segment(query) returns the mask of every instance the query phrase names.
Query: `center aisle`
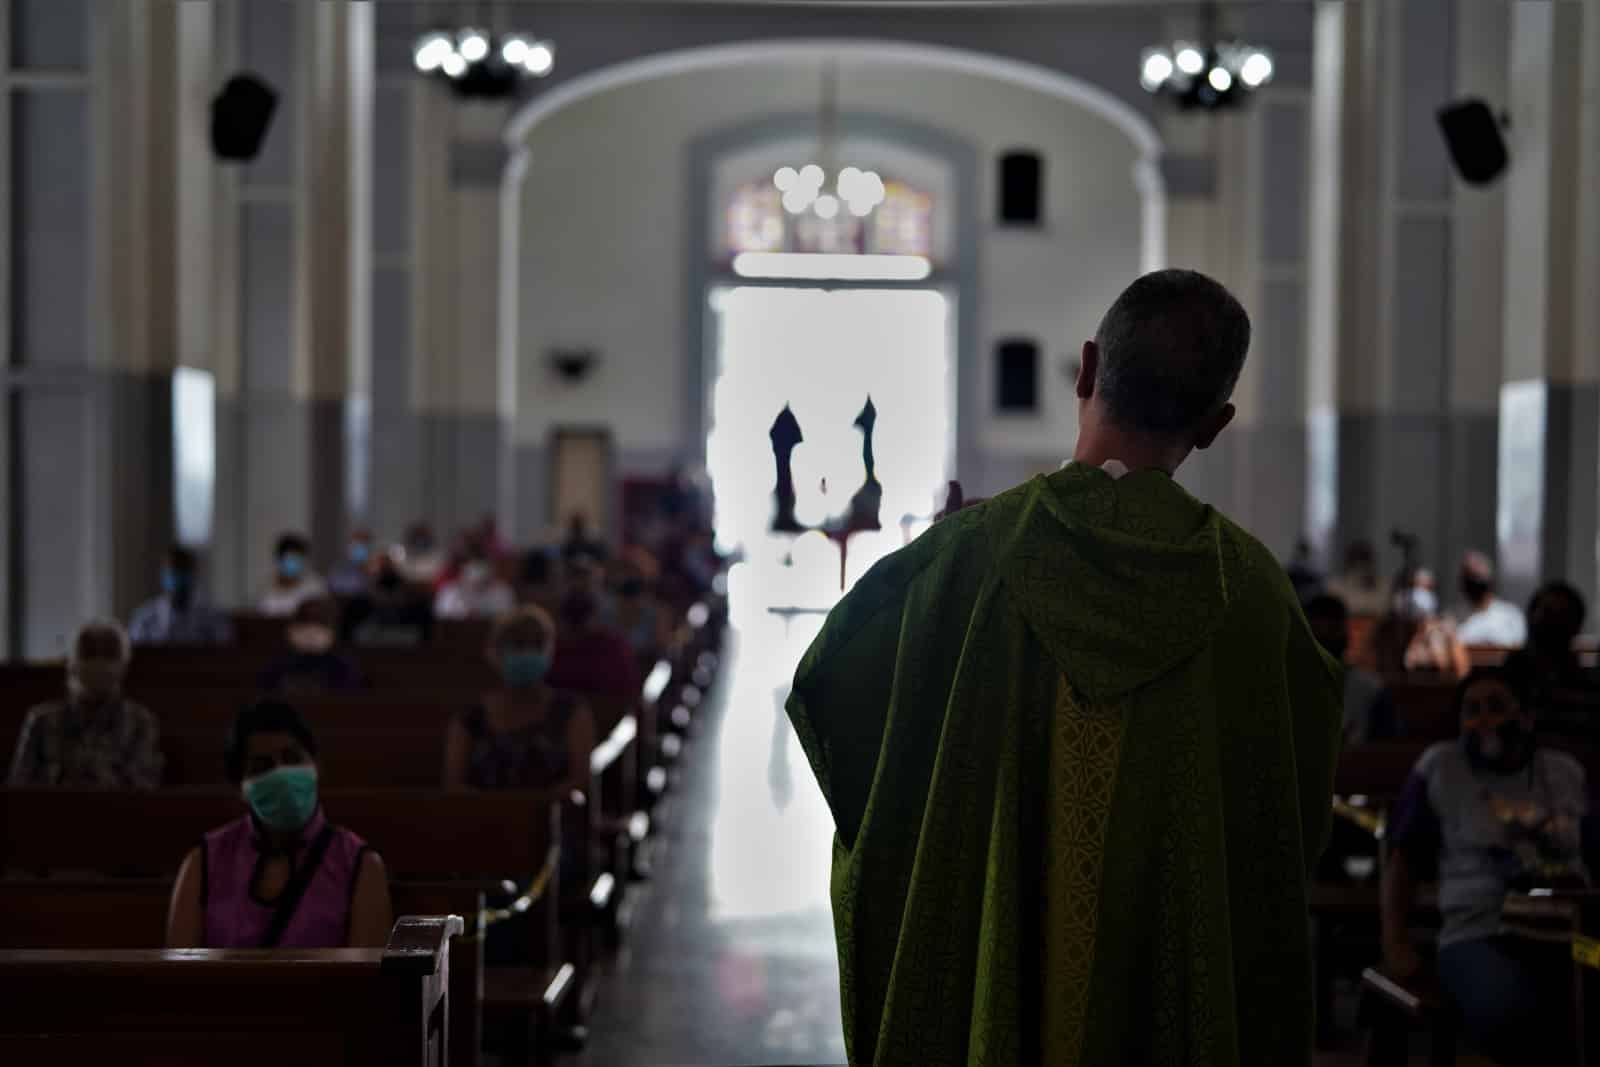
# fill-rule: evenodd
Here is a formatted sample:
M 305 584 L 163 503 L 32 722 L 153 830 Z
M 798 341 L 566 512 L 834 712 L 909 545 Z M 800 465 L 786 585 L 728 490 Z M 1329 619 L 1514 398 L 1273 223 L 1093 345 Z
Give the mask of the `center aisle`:
M 748 1064 L 844 1064 L 836 960 L 827 891 L 833 823 L 782 708 L 788 677 L 811 635 L 773 620 L 759 619 L 742 631 L 729 629 L 721 677 L 706 700 L 682 757 L 682 778 L 667 802 L 652 880 L 640 889 L 634 924 L 615 972 L 603 982 L 591 1026 L 590 1046 L 574 1062 L 607 1067 L 727 1067 Z

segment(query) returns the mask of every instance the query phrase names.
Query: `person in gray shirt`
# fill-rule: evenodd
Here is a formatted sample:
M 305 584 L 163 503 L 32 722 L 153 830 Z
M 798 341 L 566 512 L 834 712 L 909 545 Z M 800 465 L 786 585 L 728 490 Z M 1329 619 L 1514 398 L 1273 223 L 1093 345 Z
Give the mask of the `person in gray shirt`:
M 1567 753 L 1537 746 L 1530 679 L 1524 670 L 1501 668 L 1476 669 L 1459 687 L 1456 698 L 1462 733 L 1456 741 L 1437 743 L 1422 754 L 1406 782 L 1390 823 L 1382 896 L 1382 922 L 1386 968 L 1395 978 L 1410 978 L 1420 965 L 1409 940 L 1408 924 L 1420 875 L 1437 868 L 1441 928 L 1437 976 L 1459 1008 L 1468 1034 L 1484 1051 L 1503 1063 L 1549 1064 L 1571 1062 L 1563 1046 L 1572 1029 L 1565 1015 L 1571 1002 L 1566 949 L 1508 936 L 1501 917 L 1509 890 L 1540 885 L 1588 885 L 1590 880 L 1582 849 L 1591 801 L 1583 765 Z

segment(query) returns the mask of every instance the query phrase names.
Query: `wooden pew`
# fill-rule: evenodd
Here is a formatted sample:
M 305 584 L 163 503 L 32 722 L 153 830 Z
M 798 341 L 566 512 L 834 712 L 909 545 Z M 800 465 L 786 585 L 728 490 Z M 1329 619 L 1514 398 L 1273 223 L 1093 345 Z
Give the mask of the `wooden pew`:
M 326 789 L 322 796 L 330 819 L 359 833 L 385 858 L 396 903 L 419 910 L 447 909 L 472 920 L 467 943 L 476 964 L 458 968 L 456 1023 L 463 1047 L 457 1058 L 478 1047 L 483 1004 L 525 1026 L 532 1048 L 547 1048 L 555 1020 L 572 1009 L 575 967 L 566 960 L 558 927 L 561 842 L 561 796 L 551 792 L 445 792 L 436 790 Z M 242 803 L 232 791 L 167 789 L 138 794 L 92 790 L 0 790 L 0 867 L 25 873 L 105 871 L 171 877 L 185 854 L 205 832 L 243 813 Z M 525 896 L 535 943 L 530 945 L 528 967 L 484 970 L 480 919 L 484 891 L 498 889 L 505 877 L 516 877 L 536 888 Z M 59 904 L 65 917 L 41 921 L 59 926 L 83 909 L 83 888 L 77 883 Z
M 450 940 L 463 929 L 459 917 L 401 918 L 384 949 L 298 951 L 290 950 L 36 950 L 0 951 L 0 1060 L 10 1063 L 115 1063 L 128 1067 L 215 1064 L 382 1064 L 442 1067 L 449 1062 Z

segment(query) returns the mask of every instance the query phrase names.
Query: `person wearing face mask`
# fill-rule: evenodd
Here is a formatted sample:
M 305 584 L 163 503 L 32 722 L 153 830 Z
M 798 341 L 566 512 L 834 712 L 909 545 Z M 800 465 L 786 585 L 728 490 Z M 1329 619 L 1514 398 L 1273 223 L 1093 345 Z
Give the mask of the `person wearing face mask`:
M 622 633 L 633 652 L 636 663 L 652 663 L 670 640 L 670 627 L 667 616 L 656 595 L 654 585 L 658 570 L 653 558 L 640 549 L 631 549 L 620 556 L 615 594 L 610 603 L 607 621 Z
M 446 583 L 439 591 L 434 602 L 434 616 L 443 619 L 495 619 L 510 613 L 516 606 L 515 592 L 497 574 L 494 565 L 486 555 L 474 554 L 466 559 L 454 580 Z
M 162 592 L 139 607 L 130 620 L 129 635 L 134 645 L 180 644 L 185 645 L 219 645 L 232 643 L 234 634 L 231 620 L 212 606 L 199 588 L 197 558 L 193 552 L 179 544 L 170 549 L 161 574 Z
M 1421 965 L 1407 930 L 1420 874 L 1437 869 L 1442 921 L 1437 969 L 1440 982 L 1459 1008 L 1468 1034 L 1487 1054 L 1508 1065 L 1572 1063 L 1570 1052 L 1552 1044 L 1571 1031 L 1561 1013 L 1572 999 L 1560 982 L 1571 970 L 1569 950 L 1508 936 L 1501 917 L 1507 891 L 1517 886 L 1587 883 L 1590 877 L 1582 855 L 1582 835 L 1589 802 L 1583 766 L 1568 754 L 1537 746 L 1528 674 L 1509 666 L 1474 670 L 1456 691 L 1461 730 L 1458 741 L 1438 743 L 1424 752 L 1408 778 L 1389 825 L 1381 904 L 1385 968 L 1402 981 L 1416 975 Z
M 347 546 L 345 558 L 329 573 L 328 584 L 330 592 L 336 597 L 347 600 L 370 597 L 375 561 L 372 531 L 362 528 L 353 532 Z
M 329 593 L 326 582 L 309 567 L 309 542 L 300 534 L 286 533 L 279 538 L 275 547 L 273 577 L 258 602 L 258 612 L 269 617 L 291 617 L 304 601 L 325 596 Z
M 1590 738 L 1600 737 L 1600 680 L 1582 667 L 1574 644 L 1581 633 L 1586 616 L 1586 602 L 1576 588 L 1564 581 L 1552 581 L 1539 588 L 1530 600 L 1527 613 L 1528 641 L 1525 647 L 1508 658 L 1507 665 L 1529 674 L 1532 698 L 1541 715 L 1541 724 L 1548 732 Z
M 132 652 L 127 634 L 115 620 L 92 620 L 78 631 L 67 660 L 67 699 L 31 708 L 23 723 L 7 780 L 11 787 L 45 786 L 154 789 L 160 784 L 163 767 L 158 720 L 146 709 L 122 696 L 122 684 Z
M 258 682 L 263 692 L 305 696 L 364 688 L 365 681 L 359 666 L 338 648 L 337 626 L 339 617 L 337 604 L 325 597 L 308 600 L 300 605 L 286 628 L 289 650 L 266 666 Z
M 393 920 L 386 870 L 380 857 L 355 833 L 330 823 L 319 804 L 317 746 L 311 730 L 292 706 L 268 699 L 242 709 L 231 727 L 223 754 L 228 780 L 238 785 L 249 812 L 210 833 L 183 859 L 168 911 L 167 945 L 173 948 L 265 948 L 308 949 L 376 947 L 386 944 Z
M 1348 663 L 1350 635 L 1348 611 L 1344 602 L 1334 595 L 1326 593 L 1312 597 L 1305 605 L 1306 618 L 1318 643 L 1340 663 L 1346 664 L 1343 723 L 1343 741 L 1347 746 L 1392 738 L 1396 734 L 1395 712 L 1389 693 L 1382 679 L 1372 672 Z
M 595 743 L 592 715 L 582 698 L 548 683 L 556 644 L 556 625 L 544 610 L 529 605 L 500 619 L 493 630 L 487 656 L 501 678 L 499 687 L 483 695 L 480 702 L 453 718 L 447 730 L 443 785 L 447 788 L 506 789 L 587 788 L 589 755 Z
M 622 632 L 605 621 L 601 602 L 593 590 L 578 583 L 563 596 L 560 613 L 561 635 L 555 649 L 555 662 L 550 679 L 552 685 L 577 692 L 611 709 L 624 707 L 637 698 L 641 682 L 634 653 Z
M 1464 605 L 1455 632 L 1462 645 L 1473 647 L 1517 649 L 1523 647 L 1527 638 L 1527 627 L 1523 613 L 1518 607 L 1496 595 L 1493 564 L 1485 554 L 1473 550 L 1465 556 L 1461 565 L 1459 583 Z

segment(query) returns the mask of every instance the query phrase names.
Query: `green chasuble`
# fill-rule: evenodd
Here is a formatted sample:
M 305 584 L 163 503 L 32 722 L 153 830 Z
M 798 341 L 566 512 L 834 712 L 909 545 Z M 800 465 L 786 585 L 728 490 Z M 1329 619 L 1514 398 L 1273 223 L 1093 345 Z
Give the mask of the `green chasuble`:
M 1077 464 L 951 516 L 867 574 L 834 611 L 799 668 L 788 709 L 836 822 L 832 888 L 847 1048 L 852 1064 L 1258 1065 L 1308 1064 L 1314 1024 L 1306 881 L 1327 834 L 1342 698 L 1342 669 L 1317 646 L 1282 569 L 1262 545 L 1158 471 L 1112 476 Z

